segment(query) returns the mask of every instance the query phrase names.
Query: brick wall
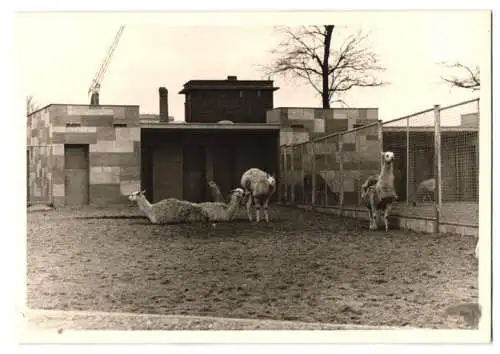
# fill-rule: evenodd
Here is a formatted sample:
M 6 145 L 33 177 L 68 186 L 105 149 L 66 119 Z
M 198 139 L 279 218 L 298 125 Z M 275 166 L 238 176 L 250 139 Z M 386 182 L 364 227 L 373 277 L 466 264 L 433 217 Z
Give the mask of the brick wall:
M 189 92 L 186 96 L 185 115 L 186 122 L 192 122 L 215 123 L 221 120 L 230 120 L 236 123 L 252 122 L 255 123 L 266 123 L 266 111 L 273 108 L 273 92 L 269 90 L 226 90 L 228 91 L 218 90 L 210 91 L 206 90 Z

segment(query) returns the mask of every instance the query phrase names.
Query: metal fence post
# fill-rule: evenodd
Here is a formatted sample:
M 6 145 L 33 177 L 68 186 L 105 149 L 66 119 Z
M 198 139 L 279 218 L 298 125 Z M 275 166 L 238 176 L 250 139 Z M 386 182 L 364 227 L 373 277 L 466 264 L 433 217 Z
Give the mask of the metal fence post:
M 311 147 L 311 164 L 312 184 L 312 188 L 311 204 L 315 206 L 316 200 L 316 168 L 315 164 L 316 160 L 314 144 L 312 141 L 309 143 Z
M 439 231 L 440 218 L 441 196 L 441 143 L 440 120 L 440 105 L 434 105 L 434 123 L 435 127 L 434 142 L 434 153 L 435 159 L 434 163 L 435 171 L 436 187 L 434 193 L 434 201 L 436 221 L 435 226 L 435 232 L 438 233 Z

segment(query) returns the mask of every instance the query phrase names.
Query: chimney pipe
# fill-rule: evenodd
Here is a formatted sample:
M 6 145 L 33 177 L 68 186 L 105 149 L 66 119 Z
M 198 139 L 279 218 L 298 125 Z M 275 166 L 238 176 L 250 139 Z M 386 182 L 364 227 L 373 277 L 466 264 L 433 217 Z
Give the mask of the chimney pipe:
M 168 105 L 168 90 L 164 87 L 160 87 L 159 90 L 159 118 L 160 122 L 168 122 L 169 118 Z

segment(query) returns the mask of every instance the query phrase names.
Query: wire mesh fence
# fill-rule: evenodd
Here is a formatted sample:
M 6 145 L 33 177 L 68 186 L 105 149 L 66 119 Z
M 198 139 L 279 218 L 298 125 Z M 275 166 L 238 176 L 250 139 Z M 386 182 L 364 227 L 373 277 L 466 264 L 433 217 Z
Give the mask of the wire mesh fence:
M 477 226 L 478 212 L 479 145 L 478 140 L 479 118 L 479 98 L 448 107 L 441 108 L 437 106 L 400 118 L 385 122 L 377 122 L 293 146 L 282 147 L 282 156 L 285 160 L 282 174 L 284 184 L 283 203 L 328 207 L 341 210 L 367 211 L 361 200 L 361 186 L 370 176 L 380 174 L 383 150 L 395 153 L 394 170 L 394 186 L 399 199 L 393 206 L 393 215 L 437 219 L 438 223 L 452 223 Z
M 27 160 L 27 204 L 34 204 L 39 203 L 48 204 L 52 204 L 52 175 L 51 171 L 52 157 L 52 147 L 48 145 L 43 146 L 27 146 L 26 154 Z

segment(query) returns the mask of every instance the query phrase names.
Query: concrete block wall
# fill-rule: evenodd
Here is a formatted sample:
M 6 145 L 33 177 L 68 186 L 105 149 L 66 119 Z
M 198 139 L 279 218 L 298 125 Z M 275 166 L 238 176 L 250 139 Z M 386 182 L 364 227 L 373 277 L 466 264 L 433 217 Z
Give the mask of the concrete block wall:
M 50 110 L 48 106 L 33 113 L 27 117 L 27 146 L 28 150 L 27 173 L 28 201 L 33 202 L 39 202 L 50 203 L 52 192 L 52 175 L 51 166 L 52 148 L 50 144 L 51 135 L 50 116 Z
M 299 135 L 301 141 L 303 141 L 304 131 L 307 132 L 310 138 L 327 133 L 339 132 L 352 129 L 361 124 L 366 124 L 378 121 L 378 108 L 332 108 L 328 109 L 318 108 L 304 108 L 280 107 L 270 110 L 266 112 L 266 122 L 275 124 L 279 123 L 283 126 L 281 137 L 280 145 L 290 144 L 295 140 L 294 135 Z
M 336 138 L 323 140 L 315 143 L 315 170 L 326 183 L 332 193 L 339 193 L 341 190 L 341 184 L 343 184 L 344 199 L 344 204 L 359 204 L 359 197 L 361 185 L 370 175 L 380 173 L 380 158 L 381 145 L 378 139 L 378 130 L 377 126 L 372 126 L 364 129 L 360 129 L 351 133 L 341 135 Z M 296 171 L 288 171 L 289 178 L 287 180 L 289 184 L 294 184 L 301 183 L 301 179 L 311 171 L 311 156 L 306 155 L 302 158 L 295 158 L 294 163 L 302 163 L 304 160 L 304 171 L 300 171 L 298 166 L 294 166 Z M 343 151 L 341 156 L 338 144 L 340 138 L 343 143 Z M 312 153 L 310 148 L 301 150 L 294 148 L 294 153 L 301 151 Z M 343 179 L 340 178 L 340 166 L 341 162 L 343 166 Z
M 89 144 L 89 203 L 96 204 L 122 203 L 127 201 L 126 197 L 129 193 L 140 189 L 140 141 L 139 106 L 100 106 L 96 107 L 85 105 L 51 105 L 46 108 L 46 115 L 43 121 L 43 129 L 38 128 L 38 132 L 31 135 L 38 135 L 38 139 L 48 136 L 51 156 L 50 163 L 50 176 L 52 180 L 52 198 L 55 206 L 63 206 L 65 202 L 65 165 L 64 158 L 65 144 Z

